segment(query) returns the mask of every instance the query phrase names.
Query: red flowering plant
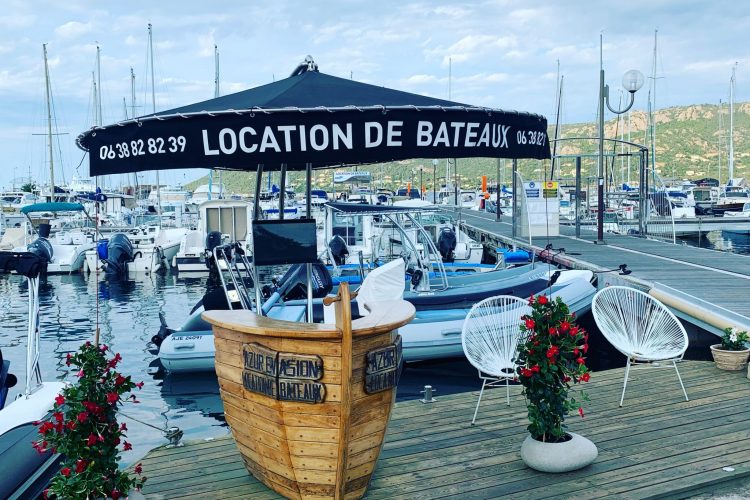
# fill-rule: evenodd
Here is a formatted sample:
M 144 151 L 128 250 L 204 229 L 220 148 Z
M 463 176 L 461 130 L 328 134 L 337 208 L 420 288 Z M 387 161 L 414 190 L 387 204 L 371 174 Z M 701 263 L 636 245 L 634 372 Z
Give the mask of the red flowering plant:
M 548 442 L 561 442 L 570 439 L 565 430 L 564 417 L 575 410 L 583 418 L 584 413 L 579 401 L 569 395 L 572 384 L 590 381 L 590 372 L 584 363 L 588 347 L 588 333 L 576 325 L 574 316 L 570 314 L 568 307 L 559 297 L 550 301 L 544 294 L 529 298 L 531 313 L 522 317 L 521 331 L 525 333 L 518 344 L 517 371 L 518 379 L 523 387 L 523 393 L 527 401 L 528 416 L 530 424 L 527 428 L 534 440 Z M 588 401 L 587 395 L 581 390 L 580 401 Z
M 50 449 L 63 455 L 62 467 L 45 492 L 45 497 L 70 500 L 94 498 L 112 498 L 116 500 L 127 495 L 131 488 L 140 489 L 147 478 L 140 475 L 140 463 L 135 469 L 138 477 L 133 477 L 118 468 L 120 452 L 132 449 L 132 445 L 126 440 L 127 425 L 117 423 L 117 408 L 126 401 L 138 402 L 135 395 L 129 394 L 135 387 L 141 388 L 144 382 L 134 383 L 129 376 L 124 376 L 115 370 L 122 358 L 119 353 L 107 359 L 107 345 L 97 346 L 87 341 L 76 354 L 67 356 L 66 365 L 78 367 L 78 382 L 68 386 L 56 398 L 51 419 L 38 423 L 39 440 L 32 444 L 40 453 Z

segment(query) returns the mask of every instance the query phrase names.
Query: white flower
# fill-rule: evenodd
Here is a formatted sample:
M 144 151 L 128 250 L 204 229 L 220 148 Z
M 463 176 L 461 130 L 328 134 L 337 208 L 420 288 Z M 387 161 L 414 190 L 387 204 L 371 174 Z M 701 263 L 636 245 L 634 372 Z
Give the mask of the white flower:
M 729 337 L 729 340 L 732 342 L 736 342 L 737 340 L 737 335 L 735 331 L 732 331 L 732 332 Z

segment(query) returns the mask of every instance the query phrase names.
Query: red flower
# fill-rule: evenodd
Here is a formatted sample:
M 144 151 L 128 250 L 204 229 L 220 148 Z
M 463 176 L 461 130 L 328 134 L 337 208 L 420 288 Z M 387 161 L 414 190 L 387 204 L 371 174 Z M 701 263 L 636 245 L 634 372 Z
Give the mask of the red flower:
M 64 417 L 62 413 L 60 412 L 54 412 L 53 415 L 55 419 L 58 423 L 63 421 Z
M 69 366 L 70 366 L 72 357 L 70 353 L 67 353 L 66 358 L 66 365 Z
M 46 421 L 40 426 L 39 431 L 43 435 L 48 433 L 48 432 L 54 428 L 54 424 L 50 422 Z
M 67 467 L 65 467 L 60 470 L 60 472 L 61 474 L 66 477 L 69 477 L 71 473 L 71 469 Z
M 528 354 L 529 356 L 533 356 L 535 352 L 533 349 L 529 349 L 528 352 Z
M 535 296 L 532 294 L 531 294 L 528 300 L 529 301 L 529 305 L 533 305 L 533 304 L 535 301 Z
M 581 380 L 584 382 L 588 382 L 590 379 L 590 375 L 589 373 L 585 373 L 581 376 Z
M 108 403 L 112 404 L 116 403 L 119 399 L 119 394 L 115 392 L 109 392 L 111 393 L 107 393 L 106 398 Z
M 540 369 L 539 365 L 533 365 L 531 369 L 532 372 L 539 373 L 541 369 Z
M 582 346 L 582 348 L 584 353 L 587 353 L 589 347 L 587 343 Z
M 548 349 L 546 353 L 546 357 L 551 360 L 552 359 L 559 353 L 559 349 L 558 347 L 553 345 Z
M 573 336 L 577 335 L 579 333 L 579 329 L 577 326 L 573 326 L 570 330 L 570 335 Z
M 55 404 L 59 405 L 63 405 L 65 403 L 65 399 L 64 396 L 60 395 L 57 395 L 55 398 Z
M 108 350 L 108 346 L 104 344 L 103 343 L 100 347 L 100 349 L 102 352 L 106 352 Z
M 525 324 L 526 328 L 530 330 L 534 328 L 535 327 L 535 323 L 533 319 L 529 318 L 525 320 Z
M 563 382 L 568 383 L 566 382 L 570 382 L 571 378 L 567 376 L 566 375 L 563 379 Z
M 90 447 L 91 446 L 95 445 L 97 441 L 97 436 L 95 435 L 96 434 L 90 433 L 86 442 L 86 445 Z
M 123 450 L 126 451 L 132 450 L 132 446 L 129 442 L 125 441 L 123 445 Z
M 75 420 L 71 420 L 67 422 L 66 426 L 68 430 L 75 430 L 75 429 L 77 425 Z
M 80 412 L 77 416 L 77 420 L 82 423 L 84 423 L 88 420 L 89 414 L 90 413 L 83 411 L 85 412 Z
M 110 494 L 110 495 L 113 500 L 117 500 L 120 498 L 121 494 L 121 492 L 114 488 Z
M 140 382 L 135 384 L 136 388 L 137 386 L 139 390 L 144 386 L 144 382 L 142 381 Z
M 537 301 L 540 305 L 544 305 L 548 303 L 548 300 L 546 296 L 544 295 L 540 295 L 537 297 Z
M 126 380 L 126 378 L 122 376 L 122 375 L 118 373 L 115 380 L 115 385 L 118 386 L 122 385 Z
M 550 327 L 548 330 L 549 334 L 553 336 L 556 336 L 558 333 L 557 329 L 553 327 Z
M 582 407 L 579 407 L 578 412 L 582 419 L 583 417 L 584 419 L 584 412 Z
M 80 378 L 84 376 L 84 372 L 81 368 L 81 370 L 78 371 L 80 372 L 77 372 L 76 376 Z
M 565 331 L 569 330 L 570 326 L 570 323 L 566 321 L 562 321 L 559 327 L 561 331 Z
M 583 363 L 584 365 L 585 361 L 582 357 L 580 357 L 576 359 L 577 363 L 582 365 Z
M 80 473 L 84 472 L 87 466 L 87 462 L 84 460 L 80 459 L 76 461 L 75 467 L 75 471 L 76 473 Z
M 579 356 L 579 352 L 580 352 L 578 348 L 579 347 L 577 347 L 573 349 L 573 353 L 575 356 Z
M 135 473 L 140 475 L 142 472 L 142 464 L 140 463 L 135 466 L 134 471 Z
M 525 377 L 531 377 L 533 374 L 533 372 L 527 368 L 523 367 L 521 369 L 521 375 Z
M 123 432 L 128 430 L 125 422 L 120 425 L 120 431 Z

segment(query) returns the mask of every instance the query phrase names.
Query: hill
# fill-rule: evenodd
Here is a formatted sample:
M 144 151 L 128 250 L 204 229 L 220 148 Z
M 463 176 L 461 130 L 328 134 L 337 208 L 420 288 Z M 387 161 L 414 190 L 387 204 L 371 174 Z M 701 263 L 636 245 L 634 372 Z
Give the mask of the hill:
M 728 138 L 728 111 L 726 106 L 700 104 L 661 109 L 655 113 L 656 131 L 656 170 L 662 178 L 675 180 L 708 177 L 720 178 L 724 182 L 727 176 Z M 432 159 L 414 159 L 410 160 L 357 167 L 372 172 L 375 185 L 393 189 L 411 182 L 414 187 L 419 187 L 421 167 L 423 182 L 428 190 L 433 186 L 433 172 Z M 740 103 L 735 106 L 734 123 L 735 177 L 750 177 L 750 103 Z M 497 178 L 498 160 L 490 158 L 469 158 L 457 160 L 460 182 L 463 187 L 478 187 L 482 175 L 487 175 L 491 183 Z M 228 192 L 247 194 L 253 191 L 255 174 L 246 172 L 223 172 L 223 182 Z M 559 142 L 558 155 L 597 154 L 597 141 L 566 140 Z M 644 111 L 635 111 L 630 116 L 630 135 L 632 143 L 647 144 L 647 117 Z M 529 160 L 519 162 L 519 170 L 525 179 L 542 179 L 551 166 L 549 161 L 541 162 Z M 597 135 L 595 122 L 562 125 L 561 138 L 590 137 Z M 618 139 L 623 131 L 627 141 L 627 118 L 619 122 L 613 119 L 605 123 L 605 137 Z M 331 191 L 333 169 L 317 170 L 313 177 L 315 186 Z M 561 158 L 556 166 L 556 177 L 570 178 L 575 172 L 573 159 Z M 625 157 L 614 159 L 613 174 L 616 181 L 628 180 L 628 163 Z M 596 176 L 596 157 L 588 157 L 583 159 L 583 177 Z M 500 182 L 510 183 L 511 161 L 501 161 Z M 304 187 L 304 174 L 290 173 L 290 183 L 299 193 Z M 435 171 L 437 184 L 443 183 L 446 173 L 445 160 L 441 160 Z M 637 179 L 638 157 L 630 157 L 630 179 Z M 208 181 L 206 176 L 190 183 L 186 187 L 192 190 Z M 613 146 L 609 142 L 605 147 L 611 152 Z M 723 129 L 719 128 L 721 118 Z M 617 153 L 622 152 L 617 145 Z

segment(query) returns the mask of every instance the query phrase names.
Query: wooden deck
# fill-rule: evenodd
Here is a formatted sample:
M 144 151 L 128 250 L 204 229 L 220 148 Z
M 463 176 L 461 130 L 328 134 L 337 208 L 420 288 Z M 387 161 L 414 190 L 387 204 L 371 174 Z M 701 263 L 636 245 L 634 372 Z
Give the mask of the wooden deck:
M 561 236 L 552 238 L 535 237 L 531 246 L 528 241 L 514 240 L 521 248 L 532 249 L 538 254 L 543 251 L 548 242 L 552 244 L 554 249 L 564 248 L 565 252 L 551 251 L 552 260 L 569 268 L 599 270 L 616 268 L 624 262 L 632 272 L 625 279 L 649 288 L 658 283 L 680 291 L 715 307 L 725 309 L 722 313 L 734 317 L 733 324 L 750 325 L 750 301 L 746 300 L 745 294 L 736 292 L 750 287 L 750 256 L 657 241 L 605 232 L 605 245 L 595 245 L 596 231 L 581 231 L 581 238 L 575 238 L 573 228 L 561 226 L 560 230 Z M 463 210 L 461 218 L 471 236 L 489 246 L 499 243 L 512 244 L 510 217 L 497 222 L 494 214 Z M 615 280 L 619 279 L 616 273 L 606 275 Z M 685 319 L 689 319 L 687 314 L 679 314 Z
M 618 407 L 623 375 L 622 368 L 595 373 L 586 389 L 592 401 L 586 405 L 586 418 L 569 417 L 570 429 L 592 439 L 600 449 L 596 462 L 580 471 L 563 474 L 543 474 L 525 467 L 518 454 L 527 423 L 524 401 L 518 385 L 511 388 L 511 407 L 505 404 L 505 388 L 489 390 L 482 403 L 476 425 L 470 423 L 478 392 L 441 397 L 433 405 L 412 401 L 397 403 L 387 432 L 385 444 L 366 497 L 370 499 L 497 498 L 643 498 L 686 497 L 750 477 L 750 383 L 745 372 L 721 372 L 710 362 L 686 361 L 679 366 L 690 400 L 685 402 L 673 369 L 640 369 L 631 375 L 623 409 Z M 231 437 L 174 448 L 153 450 L 143 460 L 144 474 L 149 477 L 144 492 L 148 498 L 248 498 L 257 499 L 280 498 L 247 473 Z

